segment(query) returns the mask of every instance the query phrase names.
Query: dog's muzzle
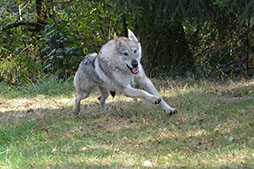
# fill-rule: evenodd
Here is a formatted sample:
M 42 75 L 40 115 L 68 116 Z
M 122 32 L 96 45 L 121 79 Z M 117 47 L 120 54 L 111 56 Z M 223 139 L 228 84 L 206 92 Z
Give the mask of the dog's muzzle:
M 131 71 L 133 74 L 138 74 L 139 72 L 138 64 L 137 60 L 132 60 L 132 64 L 131 62 L 132 66 L 132 69 L 127 63 L 127 66 Z

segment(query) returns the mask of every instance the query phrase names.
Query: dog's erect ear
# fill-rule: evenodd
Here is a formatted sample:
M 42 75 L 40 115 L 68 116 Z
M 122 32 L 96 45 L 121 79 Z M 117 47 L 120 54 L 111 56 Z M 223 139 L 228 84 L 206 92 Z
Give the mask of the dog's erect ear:
M 128 30 L 128 39 L 131 40 L 138 42 L 138 40 L 136 36 L 134 34 L 129 28 Z
M 120 43 L 116 34 L 115 32 L 114 37 L 114 41 L 117 48 L 119 48 L 120 44 Z

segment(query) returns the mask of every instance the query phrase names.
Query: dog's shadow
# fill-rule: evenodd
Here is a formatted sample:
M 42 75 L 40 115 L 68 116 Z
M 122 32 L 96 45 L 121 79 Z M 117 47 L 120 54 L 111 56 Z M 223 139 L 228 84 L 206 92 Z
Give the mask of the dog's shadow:
M 117 118 L 122 118 L 127 119 L 134 116 L 144 117 L 142 118 L 151 117 L 156 118 L 156 115 L 158 118 L 158 114 L 165 115 L 163 116 L 168 116 L 165 112 L 158 107 L 158 105 L 154 105 L 143 100 L 139 99 L 130 99 L 122 100 L 118 101 L 114 101 L 113 99 L 109 101 L 106 101 L 106 109 L 105 111 L 101 111 L 99 101 L 91 104 L 86 104 L 85 99 L 80 106 L 80 112 L 76 113 L 72 112 L 71 116 L 77 116 L 81 118 L 85 118 L 91 114 L 92 114 L 99 117 L 104 116 L 109 116 Z
M 77 113 L 73 112 L 74 100 L 72 105 L 68 106 L 61 106 L 54 108 L 51 107 L 47 108 L 47 106 L 43 108 L 38 107 L 36 108 L 31 107 L 20 109 L 11 109 L 0 113 L 0 118 L 5 121 L 10 121 L 11 124 L 15 120 L 16 122 L 20 120 L 40 120 L 50 118 L 52 119 L 55 118 L 57 119 L 62 118 L 66 119 L 71 118 L 76 118 L 83 119 L 92 118 L 94 119 L 109 116 L 113 118 L 124 119 L 133 118 L 132 121 L 138 118 L 142 118 L 161 119 L 162 115 L 164 118 L 168 115 L 156 105 L 149 103 L 144 100 L 140 99 L 127 98 L 123 97 L 115 99 L 116 98 L 109 98 L 106 102 L 105 107 L 106 105 L 106 110 L 101 112 L 99 101 L 96 96 L 91 99 L 93 100 L 86 101 L 86 99 L 82 100 L 80 107 L 80 112 Z

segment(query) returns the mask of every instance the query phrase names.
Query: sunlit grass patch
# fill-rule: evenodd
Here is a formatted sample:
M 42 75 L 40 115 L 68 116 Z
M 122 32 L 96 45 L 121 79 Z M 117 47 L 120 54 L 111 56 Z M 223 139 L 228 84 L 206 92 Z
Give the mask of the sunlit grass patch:
M 8 99 L 21 98 L 25 97 L 29 98 L 34 97 L 41 94 L 49 96 L 62 96 L 69 97 L 73 94 L 74 87 L 72 82 L 73 78 L 71 78 L 64 80 L 59 80 L 56 76 L 50 75 L 52 76 L 46 76 L 40 79 L 38 79 L 36 83 L 28 79 L 23 84 L 14 86 L 15 85 L 7 85 L 3 82 L 0 83 L 0 87 L 1 87 L 0 93 L 1 97 L 7 98 Z
M 246 94 L 242 95 L 232 93 L 239 92 L 238 85 L 242 91 L 248 90 L 252 81 L 216 83 L 205 81 L 168 81 L 156 82 L 161 94 L 169 104 L 177 108 L 179 113 L 173 116 L 169 116 L 156 106 L 141 99 L 132 99 L 121 95 L 114 98 L 110 97 L 107 101 L 107 112 L 100 112 L 99 108 L 98 93 L 93 94 L 88 98 L 82 101 L 81 111 L 80 115 L 70 115 L 74 102 L 74 91 L 63 92 L 55 91 L 56 95 L 47 93 L 39 92 L 27 97 L 23 91 L 17 97 L 11 94 L 2 96 L 0 102 L 0 168 L 121 168 L 143 168 L 147 165 L 156 168 L 254 168 L 254 133 L 253 98 Z M 68 87 L 67 83 L 65 88 L 69 89 L 73 88 L 70 81 Z

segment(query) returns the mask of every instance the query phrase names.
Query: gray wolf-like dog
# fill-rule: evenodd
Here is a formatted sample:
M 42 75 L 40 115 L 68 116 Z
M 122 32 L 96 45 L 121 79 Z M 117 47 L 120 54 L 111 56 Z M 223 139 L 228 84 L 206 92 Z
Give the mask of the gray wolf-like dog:
M 165 112 L 171 115 L 177 113 L 176 109 L 168 105 L 159 94 L 151 81 L 146 75 L 143 69 L 141 64 L 141 60 L 142 52 L 140 43 L 132 31 L 128 29 L 128 37 L 117 37 L 115 33 L 114 39 L 109 41 L 104 45 L 103 45 L 98 54 L 95 53 L 86 55 L 84 60 L 80 64 L 78 70 L 75 75 L 74 80 L 74 84 L 76 91 L 75 105 L 73 109 L 74 112 L 80 112 L 80 101 L 88 97 L 93 88 L 97 87 L 101 95 L 99 98 L 100 102 L 100 106 L 101 110 L 105 110 L 105 101 L 109 94 L 121 93 L 129 97 L 138 98 L 142 98 L 154 104 L 158 104 Z M 133 88 L 136 83 L 141 87 L 145 89 L 143 90 Z

